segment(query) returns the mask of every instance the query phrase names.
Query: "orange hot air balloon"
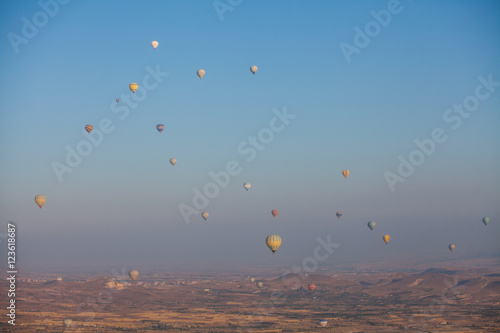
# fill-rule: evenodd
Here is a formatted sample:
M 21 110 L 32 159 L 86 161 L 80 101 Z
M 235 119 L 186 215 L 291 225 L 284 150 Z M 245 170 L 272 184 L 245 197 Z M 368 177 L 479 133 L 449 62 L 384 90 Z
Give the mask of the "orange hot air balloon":
M 349 170 L 343 170 L 342 173 L 343 176 L 347 179 L 347 178 L 349 175 Z
M 117 104 L 120 100 L 118 99 L 116 99 Z
M 278 216 L 279 212 L 277 209 L 273 209 L 271 213 L 272 213 L 273 217 L 276 218 Z
M 310 291 L 311 292 L 313 292 L 314 291 L 316 287 L 315 288 L 315 284 L 310 284 L 309 283 L 308 288 Z
M 391 238 L 390 235 L 387 234 L 383 236 L 383 239 L 386 244 L 387 245 Z
M 91 125 L 86 125 L 85 128 L 86 131 L 90 134 L 93 129 L 93 126 Z

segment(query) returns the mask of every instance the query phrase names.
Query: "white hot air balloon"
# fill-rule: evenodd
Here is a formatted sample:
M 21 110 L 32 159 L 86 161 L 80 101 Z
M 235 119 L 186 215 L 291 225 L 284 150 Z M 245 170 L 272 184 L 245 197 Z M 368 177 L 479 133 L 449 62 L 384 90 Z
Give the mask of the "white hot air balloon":
M 64 319 L 63 324 L 64 322 L 65 327 L 67 328 L 71 327 L 72 323 L 72 320 L 70 319 Z
M 245 182 L 243 185 L 246 190 L 248 191 L 251 186 L 251 184 L 249 182 Z
M 255 76 L 256 71 L 257 73 L 258 67 L 256 66 L 251 66 L 250 69 L 250 70 Z
M 151 44 L 154 49 L 156 49 L 157 48 L 159 43 L 156 41 L 152 41 Z
M 170 161 L 170 163 L 173 165 L 171 166 L 175 166 L 175 165 L 177 161 L 175 158 L 171 158 Z
M 205 71 L 203 69 L 199 69 L 197 72 L 197 74 L 200 78 L 201 80 L 205 74 Z

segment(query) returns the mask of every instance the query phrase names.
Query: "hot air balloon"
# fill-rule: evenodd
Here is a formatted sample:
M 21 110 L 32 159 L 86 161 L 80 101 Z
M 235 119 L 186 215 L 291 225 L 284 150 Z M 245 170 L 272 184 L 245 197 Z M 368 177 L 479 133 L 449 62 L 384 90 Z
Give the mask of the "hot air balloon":
M 347 178 L 349 174 L 349 170 L 344 170 L 343 169 L 342 174 L 345 178 Z
M 253 283 L 255 280 L 253 277 L 249 279 L 251 280 L 250 281 Z
M 155 50 L 157 48 L 158 44 L 158 42 L 157 41 L 153 41 L 152 40 L 151 45 Z
M 129 273 L 130 278 L 134 281 L 136 280 L 139 275 L 139 272 L 138 271 L 134 269 L 133 271 L 132 269 Z
M 160 133 L 163 131 L 165 126 L 162 124 L 158 124 L 156 127 L 156 128 L 159 132 Z
M 309 283 L 308 288 L 310 291 L 311 292 L 313 292 L 314 291 L 316 287 L 315 288 L 315 284 L 310 284 Z
M 70 319 L 65 319 L 63 322 L 63 323 L 67 329 L 68 328 L 72 325 L 72 320 Z
M 279 212 L 277 209 L 273 209 L 271 213 L 272 213 L 273 217 L 276 218 L 278 216 Z
M 170 163 L 173 165 L 171 166 L 175 166 L 175 165 L 177 161 L 175 158 L 171 158 L 170 161 Z
M 256 66 L 251 66 L 250 69 L 250 70 L 255 76 L 256 71 L 257 73 L 258 67 Z
M 387 234 L 383 236 L 383 239 L 386 244 L 387 245 L 391 238 L 389 234 L 388 236 Z
M 257 286 L 260 290 L 263 286 L 263 283 L 259 281 L 257 284 Z
M 319 325 L 323 327 L 326 327 L 328 322 L 326 321 L 328 320 L 322 319 L 320 320 L 319 321 Z
M 117 104 L 120 100 L 118 99 L 116 99 Z
M 488 224 L 490 220 L 489 217 L 484 217 L 482 220 L 485 225 L 487 225 Z
M 91 125 L 86 125 L 85 128 L 86 131 L 90 134 L 93 129 L 93 126 Z
M 138 84 L 136 83 L 132 83 L 129 86 L 129 88 L 134 94 L 138 88 Z
M 40 210 L 46 201 L 46 197 L 44 195 L 40 194 L 35 196 L 35 200 L 36 204 L 40 207 Z
M 449 247 L 449 248 L 452 253 L 455 248 L 455 245 L 454 244 L 450 244 Z
M 251 184 L 247 182 L 246 181 L 243 185 L 246 190 L 248 191 L 251 186 Z
M 208 212 L 204 212 L 203 211 L 202 216 L 204 219 L 205 220 L 207 220 L 208 216 L 209 218 L 209 213 Z
M 375 228 L 376 224 L 374 221 L 370 221 L 369 223 L 368 221 L 368 227 L 372 230 Z
M 340 219 L 342 217 L 343 213 L 339 211 L 340 212 L 336 212 L 336 216 Z
M 197 74 L 200 78 L 201 80 L 205 74 L 205 71 L 203 69 L 199 69 L 197 72 Z
M 281 238 L 277 235 L 270 235 L 266 237 L 266 245 L 270 248 L 274 255 L 281 244 Z

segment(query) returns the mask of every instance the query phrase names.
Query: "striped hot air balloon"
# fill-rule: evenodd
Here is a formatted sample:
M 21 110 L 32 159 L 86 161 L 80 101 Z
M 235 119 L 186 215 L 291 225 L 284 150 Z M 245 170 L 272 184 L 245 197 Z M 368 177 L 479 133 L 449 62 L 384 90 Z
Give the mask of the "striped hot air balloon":
M 86 125 L 85 128 L 86 131 L 90 134 L 93 129 L 93 126 L 91 125 Z
M 138 88 L 138 84 L 136 83 L 132 83 L 129 85 L 129 89 L 134 93 L 136 92 Z
M 339 211 L 340 212 L 336 212 L 336 216 L 340 219 L 342 217 L 343 213 Z
M 344 170 L 343 169 L 342 174 L 347 180 L 347 176 L 348 177 L 350 172 L 348 171 L 350 170 Z
M 35 196 L 35 200 L 36 204 L 39 206 L 40 210 L 45 203 L 46 201 L 46 199 L 45 195 L 40 194 Z
M 273 209 L 271 213 L 272 213 L 273 217 L 276 218 L 278 216 L 279 212 L 277 209 Z
M 282 241 L 281 242 L 281 238 L 277 235 L 270 235 L 266 237 L 266 244 L 273 253 L 274 254 L 280 246 Z
M 315 288 L 315 284 L 310 284 L 309 283 L 308 288 L 310 291 L 311 292 L 313 292 L 314 291 L 316 287 Z
M 164 130 L 165 126 L 162 124 L 158 124 L 156 127 L 156 128 L 160 133 Z
M 323 327 L 326 327 L 328 322 L 326 321 L 328 320 L 322 319 L 319 321 L 319 325 Z

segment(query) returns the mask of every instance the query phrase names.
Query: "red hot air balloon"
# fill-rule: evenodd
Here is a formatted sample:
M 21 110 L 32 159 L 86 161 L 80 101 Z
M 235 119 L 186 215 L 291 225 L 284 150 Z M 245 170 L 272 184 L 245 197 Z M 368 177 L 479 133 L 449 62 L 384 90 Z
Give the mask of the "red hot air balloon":
M 308 288 L 310 291 L 311 292 L 313 292 L 314 291 L 316 287 L 315 288 L 315 284 L 310 284 L 309 283 Z
M 276 218 L 277 217 L 279 213 L 277 209 L 273 209 L 271 213 L 272 213 L 273 217 Z

